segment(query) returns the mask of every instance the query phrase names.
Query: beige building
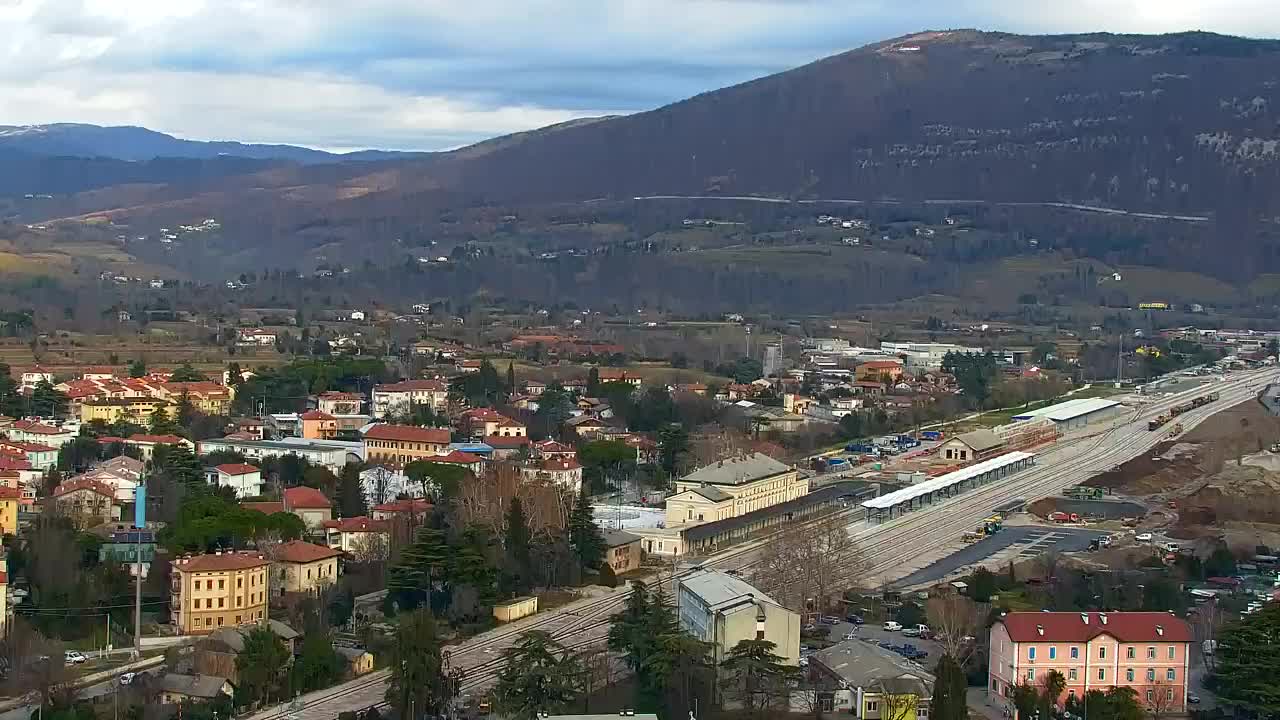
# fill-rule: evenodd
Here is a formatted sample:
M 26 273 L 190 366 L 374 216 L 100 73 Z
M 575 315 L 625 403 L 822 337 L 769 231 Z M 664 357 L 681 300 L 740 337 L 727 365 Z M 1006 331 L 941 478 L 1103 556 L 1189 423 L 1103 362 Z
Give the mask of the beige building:
M 372 426 L 364 433 L 365 460 L 370 463 L 388 463 L 402 465 L 421 459 L 430 460 L 449 453 L 451 434 L 448 429 L 441 429 L 379 423 Z
M 675 494 L 667 499 L 666 522 L 668 527 L 685 523 L 709 522 L 727 519 L 792 500 L 806 495 L 809 489 L 807 479 L 800 477 L 796 469 L 761 453 L 754 453 L 749 455 L 733 457 L 699 469 L 677 480 Z
M 1005 446 L 1005 441 L 991 430 L 980 429 L 958 435 L 942 443 L 937 449 L 937 454 L 940 459 L 949 461 L 974 462 L 991 457 L 1003 451 Z
M 438 380 L 408 380 L 397 383 L 384 385 L 375 385 L 372 392 L 371 412 L 374 417 L 379 418 L 409 413 L 416 404 L 429 407 L 436 412 L 444 412 L 448 406 L 448 384 Z
M 157 409 L 166 408 L 171 404 L 166 400 L 148 397 L 134 397 L 132 398 L 106 398 L 85 400 L 80 405 L 80 418 L 83 424 L 97 420 L 110 424 L 123 420 L 146 426 Z
M 766 640 L 775 643 L 775 652 L 790 665 L 798 664 L 800 640 L 800 615 L 780 605 L 762 591 L 735 576 L 718 571 L 702 570 L 678 579 L 676 591 L 676 610 L 680 627 L 698 639 L 711 644 L 714 664 L 718 667 L 730 650 L 743 640 Z
M 339 572 L 338 558 L 341 552 L 331 548 L 299 540 L 283 543 L 273 551 L 272 578 L 272 590 L 282 593 L 310 592 L 319 590 L 336 582 Z
M 53 492 L 52 500 L 58 514 L 72 519 L 78 528 L 83 529 L 120 519 L 120 508 L 115 503 L 115 489 L 108 485 L 95 479 L 83 478 L 68 480 L 58 485 Z
M 269 560 L 257 552 L 229 551 L 178 558 L 172 565 L 171 594 L 171 622 L 182 634 L 207 634 L 221 627 L 264 621 L 267 617 Z
M 640 537 L 624 531 L 612 530 L 607 530 L 602 533 L 606 548 L 605 560 L 616 575 L 620 574 L 639 568 L 642 560 L 641 541 Z

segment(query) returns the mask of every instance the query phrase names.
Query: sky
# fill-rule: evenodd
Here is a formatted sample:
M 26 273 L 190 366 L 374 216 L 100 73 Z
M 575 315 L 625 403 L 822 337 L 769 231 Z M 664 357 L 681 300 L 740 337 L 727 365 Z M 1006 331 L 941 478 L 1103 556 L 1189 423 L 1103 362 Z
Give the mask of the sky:
M 875 41 L 923 30 L 967 27 L 1029 33 L 1101 31 L 1158 33 L 1197 29 L 1255 37 L 1280 37 L 1280 17 L 1273 0 L 733 0 L 189 0 L 0 0 L 0 126 L 64 122 L 143 126 L 185 138 L 295 144 L 337 151 L 370 148 L 436 151 L 575 118 L 642 111 L 703 92 L 770 74 Z

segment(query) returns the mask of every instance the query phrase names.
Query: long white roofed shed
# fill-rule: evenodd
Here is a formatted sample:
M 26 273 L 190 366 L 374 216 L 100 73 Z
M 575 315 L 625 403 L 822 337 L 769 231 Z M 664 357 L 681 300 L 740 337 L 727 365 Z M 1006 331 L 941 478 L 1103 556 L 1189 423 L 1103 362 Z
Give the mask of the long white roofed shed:
M 1019 422 L 1044 418 L 1052 421 L 1061 428 L 1070 429 L 1083 426 L 1093 422 L 1112 418 L 1124 411 L 1124 407 L 1120 403 L 1105 398 L 1078 398 L 1013 416 L 1012 421 Z
M 862 503 L 869 520 L 875 522 L 890 519 L 903 513 L 931 503 L 939 497 L 951 497 L 963 491 L 1012 474 L 1034 465 L 1035 454 L 1016 450 L 926 481 L 894 491 Z

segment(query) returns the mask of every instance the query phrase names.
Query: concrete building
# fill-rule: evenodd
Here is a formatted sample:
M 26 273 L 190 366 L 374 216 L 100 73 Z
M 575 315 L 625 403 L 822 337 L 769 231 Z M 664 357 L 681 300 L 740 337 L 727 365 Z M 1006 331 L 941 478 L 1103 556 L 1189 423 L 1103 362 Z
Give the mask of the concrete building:
M 273 591 L 277 593 L 318 591 L 329 585 L 336 583 L 339 572 L 338 558 L 342 552 L 328 547 L 299 540 L 295 540 L 283 544 L 274 549 L 273 554 L 271 586 Z
M 604 530 L 602 534 L 606 548 L 605 560 L 616 575 L 621 574 L 640 567 L 643 554 L 641 548 L 642 537 L 624 531 L 616 530 Z
M 371 426 L 365 431 L 363 440 L 366 461 L 373 463 L 381 462 L 402 465 L 418 460 L 429 460 L 449 454 L 450 431 L 446 429 L 419 427 L 379 423 Z
M 14 422 L 4 431 L 10 441 L 45 445 L 56 449 L 73 440 L 77 434 L 74 430 L 55 427 L 31 420 L 19 420 Z
M 201 703 L 212 702 L 223 696 L 229 698 L 234 695 L 234 687 L 227 679 L 219 676 L 167 673 L 159 680 L 159 704 L 178 705 L 188 702 Z
M 979 429 L 958 435 L 942 443 L 937 449 L 938 458 L 948 461 L 967 462 L 979 461 L 1000 453 L 1005 445 L 1005 440 L 989 430 Z
M 300 438 L 289 440 L 241 440 L 229 438 L 203 440 L 199 444 L 199 455 L 217 451 L 227 451 L 240 453 L 250 460 L 287 455 L 294 455 L 307 460 L 312 464 L 324 466 L 338 473 L 347 462 L 357 462 L 363 459 L 363 448 L 360 443 L 350 443 L 334 441 L 304 440 Z
M 168 413 L 170 404 L 167 400 L 149 397 L 114 397 L 110 398 L 88 399 L 79 404 L 79 416 L 82 423 L 97 421 L 112 424 L 122 420 L 145 426 L 149 424 L 152 416 L 157 409 L 165 408 Z
M 317 399 L 317 410 L 332 415 L 357 415 L 361 413 L 364 399 L 360 394 L 334 391 L 328 391 L 318 394 Z
M 1125 412 L 1125 407 L 1116 401 L 1100 398 L 1082 398 L 1067 401 L 1014 416 L 1012 420 L 1016 422 L 1023 422 L 1044 419 L 1051 421 L 1062 431 L 1073 430 L 1087 425 L 1106 421 L 1117 417 Z
M 326 440 L 331 440 L 336 437 L 338 430 L 338 422 L 336 417 L 330 413 L 318 410 L 310 410 L 299 415 L 301 437 L 305 439 Z
M 780 376 L 782 370 L 783 356 L 783 349 L 780 343 L 765 344 L 762 366 L 763 370 L 764 378 Z
M 799 477 L 797 470 L 761 453 L 733 457 L 699 469 L 677 480 L 675 494 L 667 499 L 667 526 L 689 523 L 723 520 L 794 499 L 808 493 L 808 480 Z
M 387 520 L 375 520 L 365 516 L 329 520 L 323 524 L 326 532 L 326 541 L 329 547 L 354 555 L 360 560 L 385 559 L 389 549 L 391 522 Z
M 260 469 L 252 465 L 241 463 L 230 463 L 216 466 L 214 470 L 216 474 L 216 484 L 221 487 L 230 487 L 235 491 L 237 498 L 260 497 L 263 493 L 263 482 Z
M 431 408 L 435 412 L 444 412 L 448 406 L 448 385 L 440 380 L 408 380 L 393 384 L 375 385 L 372 392 L 371 412 L 374 417 L 379 419 L 394 415 L 408 414 L 416 404 Z
M 1117 686 L 1133 688 L 1140 704 L 1167 714 L 1182 714 L 1186 709 L 1193 631 L 1186 621 L 1168 612 L 1016 612 L 1003 615 L 990 629 L 988 697 L 1013 709 L 1012 690 L 1021 682 L 1038 688 L 1047 673 L 1056 670 L 1066 679 L 1066 687 L 1057 702 L 1062 705 L 1070 697 L 1081 698 L 1091 690 L 1105 691 Z
M 948 353 L 973 354 L 981 354 L 985 350 L 946 343 L 881 342 L 881 351 L 887 354 L 903 358 L 906 367 L 912 371 L 937 370 L 941 368 L 943 360 Z
M 301 519 L 308 530 L 314 531 L 323 527 L 324 523 L 332 519 L 332 503 L 320 490 L 305 486 L 298 486 L 285 489 L 282 493 L 282 506 L 284 511 L 293 514 Z
M 208 634 L 222 627 L 263 621 L 267 618 L 269 560 L 257 552 L 221 552 L 178 558 L 171 565 L 171 610 L 172 624 L 181 634 Z
M 120 519 L 120 508 L 115 502 L 115 491 L 113 487 L 100 481 L 89 478 L 69 479 L 59 484 L 54 490 L 52 496 L 52 504 L 59 515 L 71 518 L 78 528 L 83 529 Z M 15 489 L 6 487 L 2 490 L 11 491 Z
M 713 662 L 717 667 L 741 640 L 768 640 L 776 645 L 774 652 L 791 665 L 798 664 L 800 639 L 800 615 L 783 607 L 763 592 L 735 576 L 717 571 L 701 570 L 678 579 L 676 589 L 676 610 L 680 627 L 697 638 L 712 645 Z
M 814 681 L 811 688 L 793 690 L 790 699 L 790 711 L 811 714 L 816 707 L 826 713 L 847 713 L 864 720 L 902 720 L 927 717 L 934 678 L 919 665 L 894 652 L 859 639 L 842 642 L 810 655 L 808 668 Z

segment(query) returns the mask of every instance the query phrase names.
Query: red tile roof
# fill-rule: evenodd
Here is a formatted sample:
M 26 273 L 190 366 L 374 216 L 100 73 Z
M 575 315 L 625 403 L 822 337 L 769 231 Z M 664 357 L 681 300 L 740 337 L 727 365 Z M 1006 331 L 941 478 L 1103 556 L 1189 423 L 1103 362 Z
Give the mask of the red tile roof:
M 389 532 L 390 524 L 384 520 L 375 520 L 365 516 L 353 517 L 327 521 L 323 523 L 324 528 L 332 529 L 342 532 Z
M 0 470 L 12 471 L 33 470 L 31 464 L 25 459 L 0 453 Z
M 64 481 L 54 489 L 53 496 L 58 497 L 74 492 L 87 489 L 110 498 L 114 499 L 115 493 L 113 488 L 105 483 L 91 478 L 82 478 Z M 14 488 L 0 487 L 0 497 L 3 497 L 3 490 L 17 490 Z
M 1011 612 L 997 621 L 1003 624 L 1011 639 L 1016 642 L 1086 642 L 1100 635 L 1109 635 L 1122 642 L 1192 642 L 1193 636 L 1190 626 L 1182 619 L 1168 613 L 1150 612 Z
M 13 423 L 12 429 L 19 430 L 27 433 L 45 435 L 52 435 L 63 434 L 67 431 L 40 423 L 36 421 L 20 420 Z
M 16 500 L 21 498 L 21 490 L 16 487 L 12 487 L 5 485 L 0 485 L 0 500 Z
M 483 458 L 479 456 L 457 450 L 454 450 L 446 455 L 428 458 L 425 459 L 426 462 L 470 465 L 483 462 Z
M 580 463 L 573 457 L 558 456 L 544 459 L 539 465 L 540 469 L 549 472 L 560 472 L 578 469 L 582 467 Z
M 311 410 L 303 413 L 299 416 L 301 420 L 335 420 L 334 416 L 328 413 L 317 410 Z
M 425 499 L 421 498 L 402 498 L 378 505 L 372 508 L 373 511 L 390 514 L 401 513 L 420 513 L 428 511 L 433 507 L 432 503 Z
M 340 551 L 327 547 L 299 540 L 295 540 L 283 544 L 277 547 L 274 554 L 277 561 L 296 563 L 309 563 L 336 557 L 340 555 Z
M 875 360 L 865 362 L 858 365 L 859 368 L 882 369 L 889 369 L 900 368 L 904 364 L 900 361 L 892 360 Z
M 8 447 L 17 449 L 24 452 L 56 452 L 57 448 L 37 443 L 7 440 L 9 441 L 3 441 L 3 445 Z
M 189 557 L 179 558 L 172 563 L 172 570 L 183 572 L 210 572 L 249 569 L 269 565 L 270 561 L 258 552 L 248 551 L 228 551 L 220 553 L 208 553 Z
M 240 463 L 229 463 L 216 466 L 216 470 L 221 473 L 233 476 L 240 476 L 260 472 L 260 468 L 252 465 Z
M 319 489 L 303 486 L 286 488 L 283 492 L 284 505 L 291 510 L 298 509 L 311 509 L 332 508 L 332 503 Z
M 448 386 L 443 382 L 436 380 L 408 380 L 397 383 L 380 385 L 375 385 L 374 390 L 380 392 L 395 392 L 428 391 L 444 392 L 448 390 Z
M 418 442 L 437 444 L 449 444 L 452 435 L 448 429 L 430 428 L 388 424 L 376 424 L 365 433 L 365 438 L 369 439 L 393 441 Z
M 279 512 L 285 511 L 283 502 L 275 502 L 266 501 L 262 502 L 244 502 L 240 504 L 242 508 L 248 510 L 256 510 L 265 514 L 270 515 Z
M 133 443 L 172 444 L 184 444 L 184 439 L 176 435 L 162 435 L 136 434 L 129 437 L 127 441 Z

